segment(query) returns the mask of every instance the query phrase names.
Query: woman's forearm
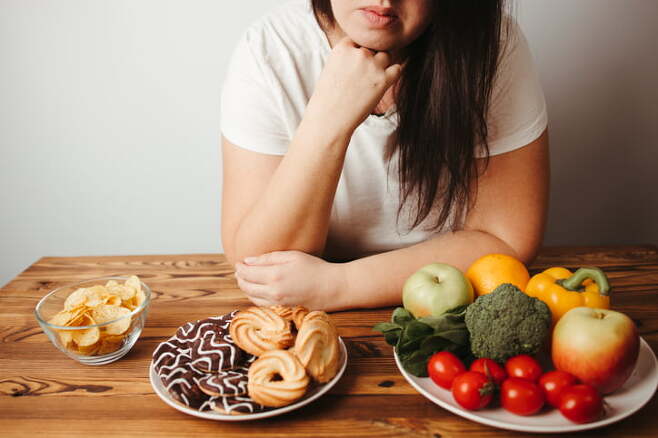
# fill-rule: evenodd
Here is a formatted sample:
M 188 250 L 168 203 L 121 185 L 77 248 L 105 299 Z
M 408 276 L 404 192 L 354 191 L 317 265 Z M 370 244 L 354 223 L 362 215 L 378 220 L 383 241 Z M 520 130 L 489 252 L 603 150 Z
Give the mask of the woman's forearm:
M 239 260 L 247 256 L 252 256 L 279 250 L 298 250 L 311 254 L 321 255 L 325 245 L 333 199 L 343 166 L 346 150 L 351 134 L 348 130 L 337 130 L 329 131 L 321 125 L 321 121 L 308 117 L 300 125 L 286 153 L 263 193 L 242 220 L 234 236 L 234 258 Z
M 385 93 L 399 78 L 401 67 L 391 63 L 390 55 L 384 51 L 375 53 L 358 45 L 348 38 L 344 38 L 335 44 L 316 83 L 302 120 L 283 159 L 279 162 L 273 173 L 266 175 L 267 185 L 258 185 L 262 193 L 257 193 L 246 210 L 233 220 L 226 232 L 230 234 L 226 240 L 231 261 L 241 260 L 248 256 L 254 256 L 279 250 L 297 250 L 318 256 L 324 251 L 333 201 L 345 158 L 346 150 L 353 132 L 367 117 Z M 264 178 L 264 175 L 233 175 L 234 183 L 241 178 Z
M 517 256 L 515 250 L 502 240 L 489 233 L 480 231 L 458 231 L 449 233 L 444 233 L 424 242 L 408 247 L 355 260 L 342 266 L 344 278 L 339 289 L 336 293 L 338 298 L 332 310 L 339 309 L 392 306 L 401 304 L 402 290 L 405 280 L 421 267 L 434 262 L 447 263 L 465 271 L 474 260 L 487 253 L 502 253 Z

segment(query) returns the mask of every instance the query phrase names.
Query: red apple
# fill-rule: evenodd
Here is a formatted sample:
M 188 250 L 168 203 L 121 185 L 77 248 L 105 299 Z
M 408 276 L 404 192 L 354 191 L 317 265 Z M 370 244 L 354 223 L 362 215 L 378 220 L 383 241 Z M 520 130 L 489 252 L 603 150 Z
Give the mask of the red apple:
M 622 313 L 606 309 L 579 307 L 570 310 L 559 320 L 554 329 L 552 344 L 552 360 L 557 369 L 571 373 L 585 383 L 594 386 L 603 394 L 610 393 L 621 387 L 630 376 L 635 366 L 639 352 L 639 338 L 635 324 L 629 317 Z

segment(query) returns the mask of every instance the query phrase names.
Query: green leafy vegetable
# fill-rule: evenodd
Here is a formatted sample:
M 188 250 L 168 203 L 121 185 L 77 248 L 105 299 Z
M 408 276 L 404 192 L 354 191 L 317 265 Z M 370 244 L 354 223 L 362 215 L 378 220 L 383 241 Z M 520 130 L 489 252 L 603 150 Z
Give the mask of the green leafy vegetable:
M 410 312 L 403 308 L 396 308 L 391 317 L 391 322 L 377 323 L 372 330 L 382 332 L 387 343 L 393 346 L 405 370 L 418 377 L 427 377 L 427 362 L 432 355 L 439 351 L 449 351 L 464 359 L 472 357 L 469 347 L 469 334 L 464 321 L 467 306 L 460 306 L 437 317 L 429 316 L 416 319 Z

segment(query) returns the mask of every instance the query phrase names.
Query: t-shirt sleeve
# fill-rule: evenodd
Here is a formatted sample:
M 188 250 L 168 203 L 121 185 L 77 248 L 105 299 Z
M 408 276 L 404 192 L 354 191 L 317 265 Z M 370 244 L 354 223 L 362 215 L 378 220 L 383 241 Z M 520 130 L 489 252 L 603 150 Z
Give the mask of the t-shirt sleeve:
M 280 114 L 280 100 L 277 99 L 272 70 L 267 62 L 257 35 L 248 30 L 240 40 L 231 57 L 221 94 L 220 109 L 220 128 L 223 136 L 234 145 L 249 150 L 265 154 L 282 155 L 286 153 L 290 141 L 288 132 Z
M 503 54 L 500 61 L 498 73 L 494 82 L 487 122 L 489 154 L 495 155 L 511 151 L 524 146 L 538 138 L 547 126 L 548 121 L 545 101 L 538 74 L 526 39 L 517 23 L 510 18 L 506 44 L 503 45 Z

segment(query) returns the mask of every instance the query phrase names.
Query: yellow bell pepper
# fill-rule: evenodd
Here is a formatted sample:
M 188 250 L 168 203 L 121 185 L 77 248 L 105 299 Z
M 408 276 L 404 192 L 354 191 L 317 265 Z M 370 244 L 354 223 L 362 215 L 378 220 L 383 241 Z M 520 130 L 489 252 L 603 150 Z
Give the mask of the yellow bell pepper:
M 537 298 L 546 303 L 552 313 L 553 325 L 570 309 L 581 306 L 606 309 L 610 308 L 610 288 L 607 278 L 601 269 L 594 267 L 586 267 L 580 268 L 573 274 L 568 269 L 561 267 L 553 267 L 533 276 L 528 283 L 525 290 L 527 295 Z

